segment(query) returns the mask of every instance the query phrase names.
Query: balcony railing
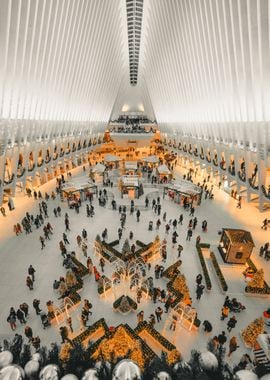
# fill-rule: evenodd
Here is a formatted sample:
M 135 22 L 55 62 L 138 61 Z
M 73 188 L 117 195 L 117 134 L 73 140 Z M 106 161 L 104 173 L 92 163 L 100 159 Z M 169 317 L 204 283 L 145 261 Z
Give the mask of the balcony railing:
M 35 166 L 35 164 L 34 163 L 30 163 L 30 167 L 28 164 L 28 172 L 30 172 L 34 170 Z
M 233 166 L 229 166 L 228 170 L 231 175 L 235 176 L 235 167 Z
M 21 166 L 19 169 L 18 167 L 17 174 L 17 178 L 21 178 L 25 173 L 25 171 L 26 171 L 24 167 L 22 168 Z
M 253 181 L 251 177 L 250 179 L 249 177 L 248 182 L 250 186 L 251 187 L 255 190 L 259 190 L 259 186 L 254 184 L 254 179 Z
M 14 177 L 14 173 L 12 173 L 8 180 L 4 180 L 4 184 L 7 185 L 12 183 L 14 179 L 15 175 Z
M 245 172 L 238 171 L 238 175 L 239 179 L 243 182 L 246 182 L 246 176 Z
M 270 186 L 269 184 L 268 189 L 267 191 L 265 185 L 262 185 L 261 187 L 263 195 L 270 200 Z
M 38 167 L 41 167 L 43 165 L 44 161 L 42 158 L 37 164 Z
M 226 169 L 226 162 L 220 162 L 220 168 L 225 171 Z

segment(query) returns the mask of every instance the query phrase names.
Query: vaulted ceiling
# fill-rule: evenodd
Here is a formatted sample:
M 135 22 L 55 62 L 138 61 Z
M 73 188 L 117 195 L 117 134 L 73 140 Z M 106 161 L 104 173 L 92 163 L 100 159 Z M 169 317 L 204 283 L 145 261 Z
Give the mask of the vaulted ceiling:
M 142 111 L 151 118 L 155 118 L 163 125 L 169 124 L 176 125 L 185 124 L 193 126 L 205 123 L 260 122 L 270 121 L 270 0 L 167 0 L 48 0 L 1 0 L 0 11 L 0 119 L 53 120 L 99 122 L 106 122 L 124 110 Z

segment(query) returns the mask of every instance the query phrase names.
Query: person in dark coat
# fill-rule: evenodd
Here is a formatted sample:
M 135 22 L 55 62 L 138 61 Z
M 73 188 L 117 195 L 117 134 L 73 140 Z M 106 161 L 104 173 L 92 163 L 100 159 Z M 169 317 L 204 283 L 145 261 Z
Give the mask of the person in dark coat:
M 28 269 L 28 273 L 30 277 L 31 276 L 33 283 L 35 280 L 35 274 L 36 270 L 34 269 L 32 265 L 30 265 Z
M 235 327 L 237 323 L 236 317 L 234 316 L 232 316 L 229 320 L 227 324 L 227 330 L 230 332 L 234 327 L 235 329 Z
M 28 338 L 29 342 L 32 340 L 33 336 L 33 332 L 30 326 L 25 326 L 25 328 L 24 332 L 26 337 Z
M 16 315 L 18 320 L 19 320 L 21 324 L 25 324 L 26 322 L 24 315 L 24 313 L 19 309 L 18 308 Z
M 211 323 L 207 320 L 206 319 L 203 323 L 205 333 L 206 332 L 211 332 L 213 328 Z
M 205 289 L 204 285 L 200 284 L 198 284 L 196 290 L 197 301 L 198 299 L 199 301 L 203 293 L 204 287 Z

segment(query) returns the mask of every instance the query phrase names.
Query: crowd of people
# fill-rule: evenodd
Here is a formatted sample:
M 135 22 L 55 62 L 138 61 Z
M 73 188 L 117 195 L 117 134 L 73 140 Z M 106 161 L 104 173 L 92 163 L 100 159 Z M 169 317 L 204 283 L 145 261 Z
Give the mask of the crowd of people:
M 146 320 L 152 327 L 164 321 L 164 314 L 169 314 L 175 301 L 175 295 L 165 288 L 165 280 L 163 289 L 158 281 L 162 278 L 168 256 L 175 247 L 178 259 L 187 254 L 178 240 L 180 232 L 185 231 L 187 243 L 191 242 L 195 233 L 194 245 L 200 241 L 200 233 L 206 234 L 208 230 L 208 219 L 199 220 L 195 206 L 185 198 L 178 216 L 169 217 L 166 209 L 159 196 L 150 199 L 146 195 L 145 200 L 145 210 L 152 212 L 151 219 L 148 223 L 148 231 L 161 235 L 163 227 L 165 234 L 161 244 L 160 261 L 152 267 L 150 262 L 146 261 L 143 276 L 148 286 L 150 298 L 154 308 Z M 74 273 L 75 277 L 77 269 L 72 259 L 76 252 L 68 247 L 75 243 L 82 253 L 90 276 L 94 276 L 97 283 L 105 272 L 106 273 L 107 262 L 102 257 L 97 260 L 89 249 L 87 226 L 83 227 L 81 234 L 76 236 L 75 242 L 71 240 L 69 232 L 71 231 L 70 215 L 61 209 L 60 205 L 55 205 L 62 184 L 65 180 L 63 176 L 58 180 L 56 191 L 50 194 L 33 191 L 33 196 L 37 203 L 38 213 L 34 214 L 27 212 L 21 221 L 14 225 L 14 232 L 18 236 L 24 232 L 29 234 L 38 229 L 43 231 L 39 237 L 42 252 L 46 247 L 46 241 L 53 239 L 54 229 L 52 224 L 64 221 L 61 241 L 58 238 L 59 249 L 63 259 L 63 266 Z M 115 216 L 115 225 L 111 228 L 116 228 L 119 242 L 128 229 L 131 251 L 134 255 L 136 247 L 133 230 L 138 222 L 144 222 L 141 214 L 141 210 L 132 199 L 129 206 L 118 205 L 114 199 L 111 206 L 117 216 L 118 212 L 119 226 Z M 234 311 L 226 298 L 221 311 L 221 320 L 225 321 L 228 334 L 222 331 L 209 340 L 217 349 L 228 341 L 229 345 L 228 358 L 238 349 L 237 337 L 227 335 L 238 325 L 235 315 L 229 315 Z M 17 330 L 17 320 L 21 324 L 25 325 L 24 334 L 35 349 L 39 350 L 40 344 L 39 334 L 34 334 L 29 322 L 29 306 L 24 302 L 17 308 L 11 307 L 7 320 L 12 330 Z M 86 216 L 94 218 L 95 214 L 101 212 L 108 202 L 108 195 L 106 189 L 101 189 L 98 194 L 98 205 L 95 210 L 93 198 L 87 200 L 86 209 Z M 91 316 L 96 306 L 90 300 L 84 298 L 80 312 L 80 330 L 86 329 L 88 323 L 92 324 Z M 63 342 L 71 342 L 76 328 L 71 315 L 65 319 L 65 325 L 60 327 L 59 332 Z M 40 305 L 41 301 L 35 298 L 33 302 L 33 308 L 41 320 L 43 327 L 47 326 L 49 308 L 52 304 L 46 304 L 43 311 Z M 65 278 L 61 276 L 53 282 L 53 288 L 57 293 L 57 298 L 64 299 L 69 293 Z M 199 273 L 195 279 L 194 286 L 197 303 L 204 297 L 206 287 L 203 281 L 203 276 Z M 31 292 L 33 290 L 37 271 L 30 263 L 26 275 L 26 285 Z M 205 200 L 214 198 L 213 186 L 208 183 L 210 178 L 206 178 L 201 186 Z M 201 325 L 201 329 L 207 334 L 211 334 L 213 329 L 211 321 L 205 319 Z M 176 331 L 181 321 L 173 314 L 170 319 L 169 330 Z M 142 305 L 143 291 L 136 286 L 136 302 Z M 260 255 L 266 257 L 269 251 L 269 242 L 260 249 Z M 105 227 L 101 234 L 102 240 L 107 241 L 109 236 L 109 228 Z M 137 323 L 145 321 L 144 310 L 140 310 L 137 314 Z M 192 181 L 196 173 L 189 171 L 187 179 Z M 192 298 L 186 303 L 192 307 Z M 53 206 L 49 205 L 50 199 L 54 201 Z M 198 223 L 201 228 L 198 233 Z M 80 212 L 75 208 L 76 213 Z

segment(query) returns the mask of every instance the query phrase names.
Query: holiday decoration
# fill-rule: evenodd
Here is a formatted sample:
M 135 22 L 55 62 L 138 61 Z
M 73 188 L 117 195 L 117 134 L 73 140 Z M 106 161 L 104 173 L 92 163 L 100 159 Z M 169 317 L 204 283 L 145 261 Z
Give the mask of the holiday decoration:
M 187 286 L 185 277 L 183 274 L 179 274 L 173 281 L 172 285 L 174 289 L 181 293 L 183 295 L 182 302 L 186 303 L 190 303 L 190 295 L 188 286 Z
M 173 365 L 180 361 L 181 361 L 182 357 L 181 359 L 181 355 L 180 352 L 176 349 L 171 350 L 173 351 L 168 352 L 167 357 L 167 361 L 169 365 Z
M 112 337 L 109 337 L 102 340 L 97 349 L 92 356 L 93 359 L 97 360 L 101 358 L 108 361 L 114 361 L 120 357 L 126 357 L 129 352 L 130 354 L 130 359 L 136 361 L 140 368 L 144 368 L 145 361 L 143 355 L 141 347 L 140 342 L 129 335 L 126 330 L 123 326 L 119 326 L 114 333 Z
M 254 273 L 253 277 L 249 283 L 249 287 L 262 289 L 264 286 L 264 273 L 263 269 L 259 269 L 258 271 Z
M 72 348 L 72 345 L 69 343 L 63 343 L 61 347 L 61 349 L 59 355 L 59 359 L 63 362 L 67 362 L 70 358 L 70 352 Z
M 245 328 L 241 333 L 243 339 L 245 343 L 248 347 L 253 348 L 256 342 L 258 335 L 263 333 L 264 329 L 264 322 L 262 317 L 256 319 Z

